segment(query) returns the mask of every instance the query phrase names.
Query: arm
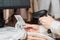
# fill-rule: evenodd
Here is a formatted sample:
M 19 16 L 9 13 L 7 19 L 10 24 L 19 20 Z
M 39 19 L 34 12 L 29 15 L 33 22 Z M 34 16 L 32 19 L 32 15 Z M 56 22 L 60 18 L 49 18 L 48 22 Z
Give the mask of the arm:
M 59 32 L 60 34 L 60 22 L 55 20 L 50 16 L 45 17 L 47 16 L 45 16 L 40 18 L 39 19 L 43 26 L 47 29 L 51 29 L 52 32 L 56 34 L 60 35 Z
M 51 27 L 50 28 L 53 33 L 60 35 L 60 22 L 58 21 L 54 21 L 51 23 Z

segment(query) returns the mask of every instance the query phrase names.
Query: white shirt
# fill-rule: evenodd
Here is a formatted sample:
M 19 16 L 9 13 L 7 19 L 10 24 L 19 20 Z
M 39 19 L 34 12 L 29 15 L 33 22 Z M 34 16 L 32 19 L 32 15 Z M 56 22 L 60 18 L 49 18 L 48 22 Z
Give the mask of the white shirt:
M 60 22 L 58 21 L 53 21 L 51 24 L 51 28 L 50 28 L 53 33 L 60 35 Z
M 25 39 L 26 35 L 26 32 L 22 29 L 16 29 L 13 27 L 3 27 L 5 28 L 0 28 L 0 40 L 16 40 L 21 39 Z

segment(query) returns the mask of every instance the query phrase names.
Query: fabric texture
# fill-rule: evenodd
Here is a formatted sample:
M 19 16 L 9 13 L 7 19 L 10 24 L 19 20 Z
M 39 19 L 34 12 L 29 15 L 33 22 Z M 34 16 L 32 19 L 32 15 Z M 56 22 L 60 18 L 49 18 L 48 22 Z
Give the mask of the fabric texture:
M 59 0 L 38 0 L 39 10 L 48 10 L 49 12 L 49 8 L 51 12 L 49 13 L 57 19 L 58 18 L 60 18 L 60 5 Z
M 15 27 L 8 26 L 1 28 L 0 29 L 0 40 L 16 40 L 21 39 L 21 40 L 26 38 L 26 31 L 24 30 L 24 26 L 25 24 L 21 16 L 19 15 L 16 16 L 15 14 L 16 20 L 17 18 L 17 22 L 15 26 Z M 21 20 L 20 21 L 20 19 L 21 19 Z M 21 24 L 20 25 L 20 23 L 21 23 Z
M 0 8 L 19 8 L 23 7 L 24 8 L 29 8 L 30 6 L 30 0 L 0 0 Z
M 51 28 L 50 28 L 52 32 L 58 35 L 60 35 L 60 22 L 58 21 L 53 21 L 51 24 Z

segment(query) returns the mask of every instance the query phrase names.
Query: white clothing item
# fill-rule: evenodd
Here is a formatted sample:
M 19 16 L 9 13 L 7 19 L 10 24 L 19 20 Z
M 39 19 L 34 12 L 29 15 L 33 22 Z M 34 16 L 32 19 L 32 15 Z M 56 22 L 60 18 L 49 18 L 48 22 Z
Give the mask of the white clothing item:
M 50 28 L 52 32 L 60 36 L 60 22 L 58 21 L 53 21 L 51 24 L 51 28 Z
M 39 10 L 43 10 L 44 9 L 48 10 L 48 8 L 49 10 L 50 0 L 38 0 Z
M 48 29 L 46 29 L 41 25 L 40 24 L 39 29 L 40 33 L 43 34 L 48 35 L 47 30 Z
M 38 0 L 39 8 L 39 10 L 44 10 L 44 9 L 49 11 L 50 5 L 51 3 L 51 15 L 54 15 L 55 18 L 60 18 L 60 7 L 59 0 Z
M 16 20 L 17 18 L 17 23 L 15 25 L 16 30 L 17 29 L 21 28 L 25 28 L 24 27 L 26 24 L 23 19 L 20 15 L 15 15 Z
M 15 28 L 13 27 L 8 27 L 0 28 L 0 40 L 16 40 L 21 39 L 22 40 L 26 38 L 26 31 L 24 30 L 24 26 L 25 24 L 21 16 L 19 15 L 15 15 L 16 19 L 17 19 L 17 23 L 15 24 Z
M 53 33 L 48 34 L 47 29 L 45 28 L 41 25 L 39 26 L 39 30 L 40 32 L 39 33 L 50 37 L 55 38 L 56 38 L 56 35 Z
M 25 39 L 26 35 L 26 32 L 22 29 L 23 30 L 19 29 L 15 29 L 14 27 L 3 27 L 5 28 L 0 28 L 0 40 L 16 40 L 21 39 Z
M 34 8 L 34 12 L 35 12 L 39 11 L 38 6 L 38 0 L 33 0 L 34 6 L 33 4 Z

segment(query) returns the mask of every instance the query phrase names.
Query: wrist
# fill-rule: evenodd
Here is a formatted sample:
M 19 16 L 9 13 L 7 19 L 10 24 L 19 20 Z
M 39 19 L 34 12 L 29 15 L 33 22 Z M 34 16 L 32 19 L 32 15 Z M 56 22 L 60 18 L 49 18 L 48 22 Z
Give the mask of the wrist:
M 50 27 L 51 28 L 55 26 L 53 25 L 56 25 L 58 21 L 55 20 L 51 22 Z
M 49 24 L 44 25 L 46 29 L 50 29 L 52 27 L 50 26 L 54 26 L 53 25 L 56 21 L 55 20 L 48 23 Z

